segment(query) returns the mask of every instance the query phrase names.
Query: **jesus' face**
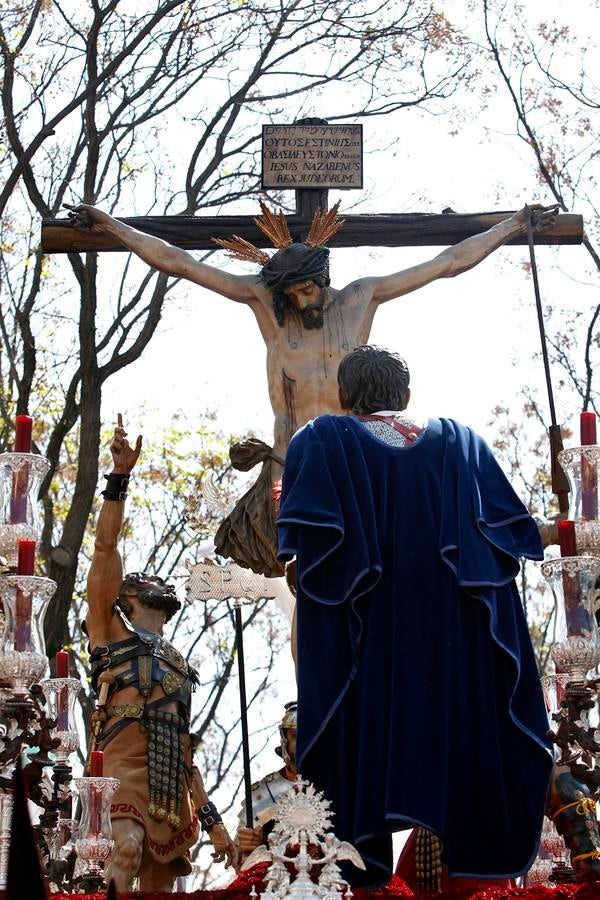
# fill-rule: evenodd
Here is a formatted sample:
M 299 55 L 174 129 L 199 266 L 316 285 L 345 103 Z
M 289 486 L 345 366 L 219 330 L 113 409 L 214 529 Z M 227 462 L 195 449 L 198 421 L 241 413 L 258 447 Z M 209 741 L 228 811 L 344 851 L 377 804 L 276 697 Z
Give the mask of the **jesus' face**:
M 283 288 L 283 293 L 288 297 L 295 308 L 301 316 L 304 327 L 308 329 L 314 329 L 323 327 L 323 313 L 325 298 L 325 289 L 313 281 L 309 280 L 293 284 Z

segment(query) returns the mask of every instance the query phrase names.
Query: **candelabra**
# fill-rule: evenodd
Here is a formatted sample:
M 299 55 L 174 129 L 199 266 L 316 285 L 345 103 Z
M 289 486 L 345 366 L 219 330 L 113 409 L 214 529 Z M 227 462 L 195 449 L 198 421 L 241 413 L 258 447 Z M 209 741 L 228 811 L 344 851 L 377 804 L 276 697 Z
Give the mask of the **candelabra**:
M 56 588 L 55 582 L 35 575 L 35 547 L 41 532 L 37 500 L 40 481 L 49 469 L 49 460 L 31 452 L 31 419 L 27 416 L 18 416 L 14 453 L 0 453 L 0 553 L 4 559 L 0 577 L 0 890 L 5 886 L 13 802 L 13 776 L 17 761 L 27 747 L 26 761 L 23 770 L 29 796 L 42 810 L 36 832 L 50 882 L 63 891 L 73 885 L 77 823 L 72 819 L 71 772 L 69 756 L 79 746 L 75 722 L 75 702 L 81 686 L 77 680 L 68 677 L 68 653 L 57 653 L 57 677 L 40 683 L 48 669 L 43 627 L 45 613 Z M 58 671 L 58 657 L 66 664 L 66 671 Z
M 598 519 L 600 492 L 600 447 L 596 443 L 596 423 L 594 414 L 582 413 L 581 446 L 562 450 L 557 457 L 569 480 L 570 490 L 569 519 L 559 523 L 560 558 L 548 560 L 542 564 L 542 572 L 552 591 L 555 603 L 554 640 L 550 652 L 557 672 L 542 679 L 551 726 L 550 736 L 558 750 L 556 784 L 557 798 L 554 818 L 566 827 L 570 808 L 586 823 L 582 833 L 588 834 L 584 853 L 580 847 L 574 856 L 575 872 L 568 862 L 563 843 L 552 823 L 547 819 L 542 836 L 542 848 L 552 855 L 552 861 L 539 859 L 537 878 L 546 869 L 548 861 L 553 865 L 551 879 L 558 883 L 575 880 L 575 876 L 595 879 L 600 876 L 600 846 L 595 811 L 600 789 L 600 731 L 590 720 L 590 714 L 596 708 L 600 678 L 591 675 L 600 661 L 600 642 L 597 621 L 600 580 L 600 523 Z

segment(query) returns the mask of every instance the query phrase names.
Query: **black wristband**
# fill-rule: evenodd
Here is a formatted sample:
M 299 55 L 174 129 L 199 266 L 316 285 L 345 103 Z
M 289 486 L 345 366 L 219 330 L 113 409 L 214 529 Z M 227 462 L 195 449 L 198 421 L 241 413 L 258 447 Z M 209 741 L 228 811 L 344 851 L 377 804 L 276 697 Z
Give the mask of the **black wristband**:
M 210 801 L 201 806 L 197 811 L 198 816 L 202 829 L 207 832 L 216 824 L 222 824 L 222 819 L 215 805 Z
M 106 489 L 102 491 L 102 495 L 106 500 L 119 501 L 124 501 L 127 495 L 127 489 L 130 476 L 125 474 L 111 473 L 104 476 L 107 482 Z

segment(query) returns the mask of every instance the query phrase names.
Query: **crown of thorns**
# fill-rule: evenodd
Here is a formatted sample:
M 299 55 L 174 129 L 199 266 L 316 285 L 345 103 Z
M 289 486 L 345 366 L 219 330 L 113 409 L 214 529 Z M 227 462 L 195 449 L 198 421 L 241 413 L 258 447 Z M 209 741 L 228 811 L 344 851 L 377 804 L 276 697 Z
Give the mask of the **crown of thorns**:
M 330 238 L 341 228 L 345 221 L 338 216 L 340 200 L 325 214 L 319 208 L 315 213 L 307 236 L 304 242 L 309 247 L 323 247 Z M 291 246 L 293 242 L 284 213 L 280 210 L 277 214 L 271 211 L 264 202 L 260 201 L 263 218 L 255 218 L 254 222 L 265 235 L 270 239 L 274 247 L 278 249 L 284 249 Z M 228 240 L 212 238 L 214 242 L 225 250 L 231 258 L 258 263 L 263 267 L 270 262 L 271 256 L 240 236 L 234 235 L 232 239 Z

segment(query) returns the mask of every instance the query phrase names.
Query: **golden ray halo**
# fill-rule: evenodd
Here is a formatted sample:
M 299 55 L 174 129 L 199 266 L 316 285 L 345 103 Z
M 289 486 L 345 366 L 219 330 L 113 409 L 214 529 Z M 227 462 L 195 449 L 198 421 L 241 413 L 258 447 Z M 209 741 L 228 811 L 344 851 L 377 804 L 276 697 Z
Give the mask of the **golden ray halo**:
M 293 242 L 285 216 L 281 209 L 277 215 L 271 211 L 261 199 L 260 205 L 263 216 L 263 219 L 255 218 L 254 222 L 260 229 L 272 242 L 274 247 L 281 249 L 289 247 Z
M 211 238 L 212 241 L 224 249 L 230 257 L 238 260 L 254 262 L 262 266 L 267 265 L 271 258 L 267 252 L 260 249 L 247 240 L 236 235 L 234 235 L 232 239 L 228 240 L 215 238 Z
M 316 210 L 306 239 L 304 243 L 311 247 L 322 247 L 344 225 L 345 219 L 338 216 L 340 200 L 328 212 L 323 213 L 320 208 Z M 261 199 L 260 204 L 263 218 L 255 218 L 254 221 L 259 228 L 272 242 L 274 247 L 278 249 L 284 249 L 291 246 L 293 242 L 285 215 L 281 209 L 277 214 L 269 209 Z M 231 258 L 253 262 L 263 266 L 267 265 L 271 258 L 267 252 L 260 249 L 244 238 L 234 235 L 230 240 L 211 238 L 212 241 L 226 251 Z
M 338 216 L 340 200 L 327 212 L 323 214 L 320 208 L 315 211 L 309 232 L 304 243 L 309 246 L 314 247 L 324 246 L 329 239 L 341 228 L 346 220 Z

